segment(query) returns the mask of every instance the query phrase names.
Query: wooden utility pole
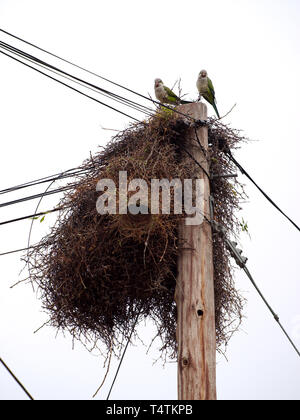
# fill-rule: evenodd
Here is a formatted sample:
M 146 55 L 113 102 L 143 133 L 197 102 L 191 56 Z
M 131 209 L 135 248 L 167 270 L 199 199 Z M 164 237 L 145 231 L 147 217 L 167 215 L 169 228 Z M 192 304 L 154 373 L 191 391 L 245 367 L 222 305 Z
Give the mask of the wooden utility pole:
M 205 219 L 202 224 L 197 226 L 187 226 L 183 220 L 179 227 L 180 251 L 178 262 L 178 275 L 175 296 L 178 316 L 177 323 L 178 360 L 178 400 L 216 400 L 216 342 L 213 267 L 212 246 L 212 234 L 210 225 Z M 190 129 L 185 146 L 193 157 L 199 162 L 209 174 L 209 169 L 204 155 L 196 139 L 195 130 Z M 202 103 L 193 103 L 181 106 L 177 109 L 184 114 L 188 114 L 197 120 L 205 120 L 207 116 L 207 106 Z M 195 177 L 204 180 L 204 214 L 210 220 L 210 206 L 209 202 L 210 192 L 209 178 L 200 167 Z M 197 128 L 197 134 L 205 152 L 208 148 L 208 130 L 206 126 Z

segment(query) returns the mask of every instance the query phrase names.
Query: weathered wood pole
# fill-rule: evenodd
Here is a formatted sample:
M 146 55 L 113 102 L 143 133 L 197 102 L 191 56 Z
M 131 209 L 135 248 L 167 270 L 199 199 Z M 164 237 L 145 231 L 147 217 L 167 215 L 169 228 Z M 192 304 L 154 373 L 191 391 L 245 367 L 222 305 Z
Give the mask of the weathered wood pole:
M 175 296 L 178 316 L 177 324 L 178 360 L 178 400 L 216 400 L 216 343 L 213 270 L 212 243 L 212 234 L 210 224 L 204 220 L 202 224 L 197 226 L 187 226 L 183 220 L 179 227 L 179 239 L 180 253 L 178 259 L 178 275 Z M 187 135 L 186 147 L 195 159 L 209 172 L 208 166 L 204 155 L 196 139 L 195 132 L 192 128 Z M 205 120 L 207 116 L 207 106 L 202 103 L 194 103 L 177 107 L 180 112 L 191 115 L 195 119 Z M 209 178 L 199 167 L 199 172 L 195 174 L 196 178 L 204 179 L 204 214 L 210 219 L 209 199 L 210 195 Z M 198 137 L 204 149 L 208 150 L 208 130 L 206 126 L 197 128 Z

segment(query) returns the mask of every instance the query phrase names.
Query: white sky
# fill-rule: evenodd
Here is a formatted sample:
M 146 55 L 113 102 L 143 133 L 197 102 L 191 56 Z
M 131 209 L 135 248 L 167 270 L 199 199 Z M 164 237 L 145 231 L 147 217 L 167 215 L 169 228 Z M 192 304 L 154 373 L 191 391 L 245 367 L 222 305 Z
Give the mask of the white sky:
M 183 89 L 191 99 L 198 97 L 195 85 L 199 69 L 206 68 L 214 82 L 220 114 L 225 114 L 235 102 L 238 107 L 224 120 L 233 127 L 242 129 L 245 135 L 256 141 L 244 146 L 236 155 L 237 159 L 283 210 L 299 224 L 299 116 L 300 72 L 299 29 L 300 7 L 298 0 L 265 0 L 155 1 L 77 1 L 0 0 L 0 27 L 102 75 L 144 94 L 153 93 L 153 79 L 160 76 L 169 87 L 181 76 Z M 122 129 L 128 125 L 129 120 L 0 55 L 0 89 L 1 189 L 75 167 L 109 140 L 112 133 L 100 127 Z M 19 254 L 1 257 L 0 274 L 0 355 L 24 383 L 36 399 L 90 399 L 104 377 L 103 360 L 88 351 L 78 342 L 72 350 L 72 341 L 69 335 L 56 337 L 54 329 L 45 327 L 37 334 L 32 333 L 48 319 L 30 286 L 23 285 L 10 289 L 11 285 L 24 278 L 26 272 L 19 274 L 23 266 Z M 228 362 L 222 357 L 218 357 L 217 374 L 218 399 L 300 399 L 300 360 L 242 271 L 236 271 L 236 284 L 248 300 L 242 329 L 231 340 L 227 353 Z M 241 174 L 239 179 L 246 184 L 249 200 L 240 215 L 248 222 L 251 240 L 245 234 L 240 238 L 244 253 L 249 259 L 248 268 L 296 344 L 300 347 L 299 266 L 299 232 L 273 208 Z M 176 364 L 152 364 L 159 354 L 156 350 L 147 355 L 144 347 L 138 341 L 135 346 L 130 346 L 111 396 L 115 399 L 177 399 Z M 0 227 L 0 253 L 26 246 L 30 221 L 24 221 Z M 0 365 L 0 399 L 23 399 L 27 398 Z M 32 201 L 0 209 L 0 221 L 33 213 L 37 204 Z M 33 241 L 39 240 L 56 218 L 50 214 L 44 224 L 35 223 Z M 115 361 L 106 382 L 97 398 L 105 399 L 116 368 Z M 47 210 L 56 204 L 58 196 L 43 199 L 41 210 Z M 144 340 L 149 343 L 152 333 L 150 325 L 142 329 Z M 97 79 L 89 78 L 105 88 L 115 89 Z M 1 202 L 16 198 L 13 194 L 1 197 Z M 139 119 L 143 115 L 124 109 Z M 0 40 L 10 40 L 0 33 Z

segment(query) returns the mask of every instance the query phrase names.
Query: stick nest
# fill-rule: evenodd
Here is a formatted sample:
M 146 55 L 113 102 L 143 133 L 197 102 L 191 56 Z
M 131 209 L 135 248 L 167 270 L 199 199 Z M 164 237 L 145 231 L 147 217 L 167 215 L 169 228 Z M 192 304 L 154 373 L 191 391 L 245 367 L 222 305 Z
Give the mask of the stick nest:
M 128 181 L 136 178 L 145 179 L 150 186 L 150 179 L 193 179 L 199 168 L 182 149 L 186 132 L 189 128 L 183 120 L 173 115 L 157 115 L 145 123 L 133 125 L 113 138 L 106 148 L 84 162 L 82 167 L 86 172 L 78 177 L 65 194 L 59 205 L 62 209 L 55 224 L 49 233 L 28 253 L 27 260 L 30 270 L 30 281 L 38 287 L 44 309 L 50 314 L 50 325 L 60 330 L 67 330 L 77 339 L 104 343 L 108 352 L 119 352 L 135 326 L 144 318 L 151 318 L 157 329 L 157 336 L 162 340 L 161 353 L 176 358 L 176 306 L 174 300 L 177 273 L 178 239 L 178 224 L 183 215 L 99 215 L 96 210 L 96 202 L 100 194 L 95 188 L 99 179 L 110 178 L 118 187 L 119 171 L 127 171 Z M 230 257 L 224 245 L 223 238 L 217 234 L 213 234 L 214 277 L 215 289 L 216 331 L 218 348 L 227 343 L 233 331 L 240 322 L 243 300 L 234 287 Z M 242 186 L 235 180 L 221 177 L 211 179 L 211 189 L 214 196 L 215 219 L 235 234 L 239 233 L 239 222 L 235 215 L 243 194 Z M 232 149 L 243 139 L 238 132 L 211 118 L 208 122 L 209 130 L 209 149 L 206 157 L 210 167 L 210 174 L 231 174 L 235 170 L 222 150 L 225 144 Z

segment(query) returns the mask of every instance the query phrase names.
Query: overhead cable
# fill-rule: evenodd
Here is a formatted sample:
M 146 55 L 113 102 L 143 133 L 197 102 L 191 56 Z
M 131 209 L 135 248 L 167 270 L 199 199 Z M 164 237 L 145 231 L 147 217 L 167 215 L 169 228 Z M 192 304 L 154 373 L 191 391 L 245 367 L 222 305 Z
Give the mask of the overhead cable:
M 34 399 L 22 383 L 16 376 L 12 371 L 6 364 L 3 360 L 4 359 L 0 358 L 0 362 L 5 368 L 9 373 L 22 389 L 28 397 L 30 400 L 34 400 Z

